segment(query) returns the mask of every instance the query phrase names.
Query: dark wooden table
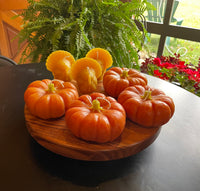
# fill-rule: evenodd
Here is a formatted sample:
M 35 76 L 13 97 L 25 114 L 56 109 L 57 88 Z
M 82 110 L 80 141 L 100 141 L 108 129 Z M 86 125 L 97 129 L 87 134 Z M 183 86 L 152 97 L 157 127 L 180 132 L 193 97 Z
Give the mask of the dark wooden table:
M 159 137 L 147 148 L 141 152 L 133 156 L 118 160 L 102 162 L 97 162 L 81 161 L 60 156 L 49 151 L 38 144 L 29 134 L 25 125 L 24 112 L 24 104 L 23 95 L 26 88 L 29 83 L 37 79 L 52 78 L 51 74 L 48 72 L 43 64 L 29 64 L 23 65 L 0 68 L 0 167 L 0 190 L 5 191 L 85 191 L 101 190 L 104 191 L 200 191 L 200 98 L 185 90 L 155 77 L 147 76 L 150 85 L 161 89 L 168 95 L 172 97 L 175 103 L 176 109 L 174 116 L 167 124 L 162 127 Z

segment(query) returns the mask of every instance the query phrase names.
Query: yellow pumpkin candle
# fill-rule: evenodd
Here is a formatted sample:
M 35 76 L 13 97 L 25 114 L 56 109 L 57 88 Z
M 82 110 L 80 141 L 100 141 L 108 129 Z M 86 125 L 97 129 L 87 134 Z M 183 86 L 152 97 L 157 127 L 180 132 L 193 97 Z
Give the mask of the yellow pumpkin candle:
M 49 71 L 51 71 L 54 77 L 54 79 L 57 79 L 65 81 L 71 81 L 71 67 L 75 62 L 75 60 L 73 56 L 68 52 L 63 50 L 59 50 L 51 53 L 48 57 L 46 61 L 46 66 Z
M 97 79 L 101 76 L 102 72 L 102 70 L 101 66 L 96 60 L 89 58 L 85 58 L 87 57 L 79 59 L 72 65 L 71 70 L 71 75 L 72 79 L 76 81 L 78 87 L 81 94 L 88 93 L 90 93 L 96 90 L 97 84 Z
M 111 67 L 113 62 L 112 56 L 111 55 L 107 50 L 100 48 L 93 48 L 95 49 L 91 49 L 87 54 L 86 57 L 96 59 L 94 60 L 98 61 L 98 64 L 99 62 L 102 68 L 102 74 L 99 78 L 99 80 L 101 80 L 107 68 Z

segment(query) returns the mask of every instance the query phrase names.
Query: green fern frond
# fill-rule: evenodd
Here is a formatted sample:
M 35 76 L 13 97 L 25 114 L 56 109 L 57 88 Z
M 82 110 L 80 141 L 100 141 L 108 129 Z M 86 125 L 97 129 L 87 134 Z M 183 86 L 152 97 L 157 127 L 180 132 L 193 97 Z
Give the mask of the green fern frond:
M 26 40 L 28 44 L 24 52 L 23 52 L 21 61 L 24 62 L 27 58 L 33 62 L 44 62 L 49 54 L 53 51 L 61 49 L 69 51 L 76 59 L 84 57 L 91 48 L 98 47 L 107 49 L 111 54 L 113 58 L 115 67 L 116 66 L 136 67 L 133 64 L 138 62 L 138 56 L 137 52 L 141 49 L 144 41 L 144 35 L 147 33 L 144 26 L 141 21 L 141 24 L 144 30 L 143 32 L 139 30 L 135 22 L 132 18 L 132 14 L 140 23 L 141 18 L 143 18 L 143 14 L 146 9 L 152 6 L 145 0 L 134 0 L 124 3 L 118 0 L 41 0 L 37 1 L 33 0 L 28 0 L 29 6 L 22 14 L 24 18 L 23 29 L 19 32 L 20 43 Z

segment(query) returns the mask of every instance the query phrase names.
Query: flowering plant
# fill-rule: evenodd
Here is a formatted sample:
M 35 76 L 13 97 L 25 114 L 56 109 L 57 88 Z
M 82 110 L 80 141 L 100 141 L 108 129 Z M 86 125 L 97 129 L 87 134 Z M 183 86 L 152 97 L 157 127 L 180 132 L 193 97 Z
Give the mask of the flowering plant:
M 180 55 L 174 54 L 174 57 L 168 56 L 163 56 L 155 58 L 151 57 L 152 58 L 148 58 L 143 62 L 142 63 L 140 67 L 141 72 L 142 72 L 155 76 L 173 83 L 178 85 L 183 88 L 197 95 L 198 96 L 200 96 L 200 59 L 197 66 L 195 66 L 191 64 L 186 64 L 185 61 L 180 60 Z

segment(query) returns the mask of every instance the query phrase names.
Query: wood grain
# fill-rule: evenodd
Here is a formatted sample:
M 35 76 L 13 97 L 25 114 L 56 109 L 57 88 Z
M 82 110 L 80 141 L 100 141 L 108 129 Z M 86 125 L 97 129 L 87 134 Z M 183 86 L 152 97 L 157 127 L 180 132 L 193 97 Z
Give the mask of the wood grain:
M 19 38 L 16 38 L 16 36 L 22 28 L 22 25 L 23 17 L 18 15 L 23 11 L 23 9 L 27 8 L 28 4 L 27 0 L 9 0 L 3 1 L 1 0 L 0 3 L 0 46 L 0 51 L 1 55 L 5 56 L 11 59 L 17 63 L 19 63 L 22 53 L 25 48 L 26 42 L 22 43 L 19 48 L 18 44 Z M 12 18 L 15 17 L 15 19 Z
M 29 132 L 34 139 L 41 145 L 47 149 L 53 152 L 63 156 L 75 159 L 91 161 L 102 161 L 119 159 L 133 155 L 141 151 L 147 147 L 156 139 L 159 134 L 161 127 L 148 128 L 142 127 L 131 122 L 127 120 L 125 129 L 119 138 L 112 142 L 104 144 L 98 144 L 84 141 L 75 137 L 66 126 L 64 117 L 54 120 L 44 120 L 36 117 L 32 115 L 29 111 L 25 105 L 25 118 L 27 127 Z

